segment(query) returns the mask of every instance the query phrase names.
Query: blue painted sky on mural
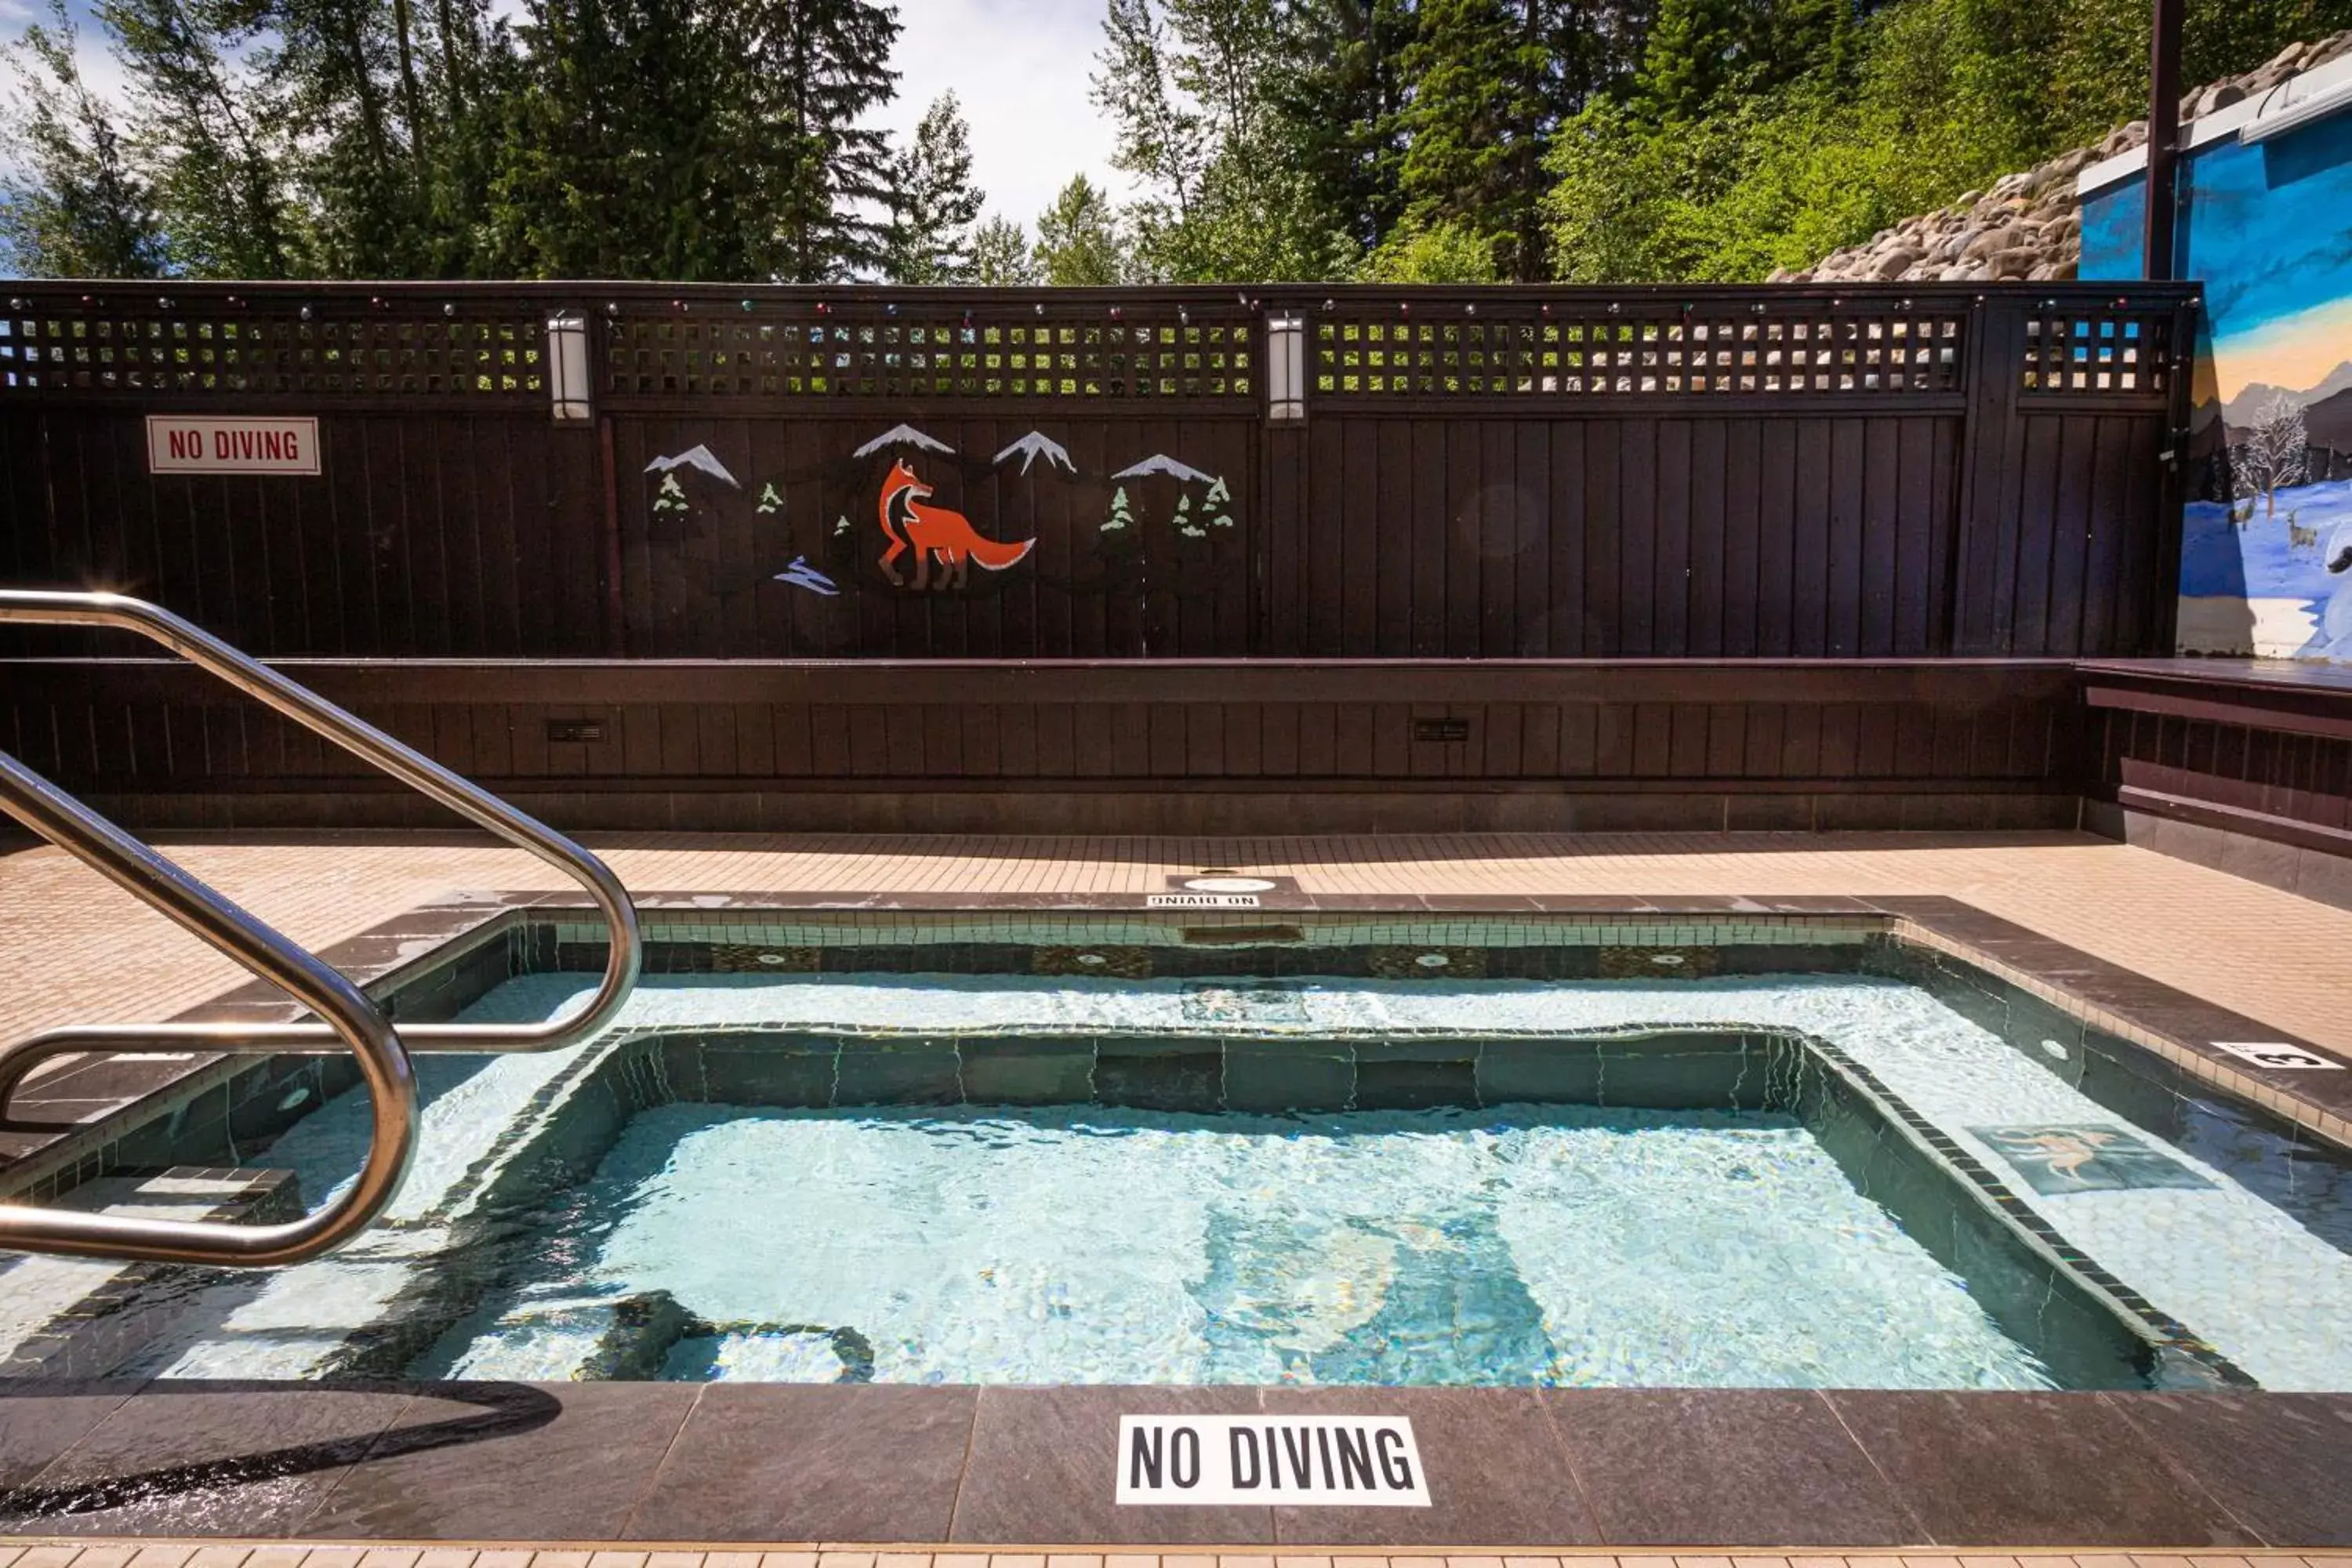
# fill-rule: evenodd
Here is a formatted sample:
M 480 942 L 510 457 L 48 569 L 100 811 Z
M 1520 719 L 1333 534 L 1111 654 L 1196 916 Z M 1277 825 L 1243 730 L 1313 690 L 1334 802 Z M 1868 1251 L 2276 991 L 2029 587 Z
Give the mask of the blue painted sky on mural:
M 2263 327 L 2337 301 L 2352 301 L 2352 114 L 2340 114 L 2304 129 L 2251 146 L 2229 138 L 2193 153 L 2183 184 L 2181 273 L 2204 282 L 2217 353 L 2226 358 Z M 2137 276 L 2143 190 L 2137 177 L 2095 196 L 2084 211 L 2083 277 L 2124 278 Z M 2352 359 L 2352 338 L 2312 346 L 2311 352 L 2337 363 Z M 2271 380 L 2260 371 L 2238 379 L 2224 372 L 2224 396 L 2234 379 Z

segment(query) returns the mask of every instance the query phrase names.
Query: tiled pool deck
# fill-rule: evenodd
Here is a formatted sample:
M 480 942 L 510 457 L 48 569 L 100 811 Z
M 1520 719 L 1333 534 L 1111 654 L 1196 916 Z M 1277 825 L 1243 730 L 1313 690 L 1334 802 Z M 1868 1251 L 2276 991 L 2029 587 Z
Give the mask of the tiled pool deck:
M 2352 1050 L 2352 912 L 2087 834 L 2006 835 L 1845 835 L 1415 836 L 1204 840 L 616 835 L 591 838 L 633 889 L 839 899 L 901 909 L 1052 906 L 1059 895 L 1140 897 L 1167 889 L 1169 875 L 1220 866 L 1290 878 L 1324 910 L 1411 909 L 1430 894 L 1500 898 L 1497 910 L 1533 910 L 1528 896 L 1711 899 L 1726 896 L 1938 895 L 1955 899 L 2106 961 L 2324 1045 Z M 45 847 L 0 857 L 0 906 L 21 914 L 0 930 L 0 1039 L 68 1023 L 164 1018 L 240 982 L 235 968 L 62 854 Z M 167 838 L 162 847 L 191 869 L 313 949 L 343 940 L 414 907 L 470 890 L 567 889 L 562 875 L 521 852 L 411 834 L 337 838 Z
M 608 1555 L 540 1553 L 528 1568 L 655 1568 L 649 1547 L 669 1542 L 797 1543 L 796 1554 L 711 1553 L 710 1568 L 1549 1568 L 1554 1558 L 1454 1555 L 1479 1548 L 1973 1546 L 2004 1557 L 1564 1557 L 1650 1568 L 1780 1568 L 1782 1563 L 1948 1568 L 2223 1568 L 2284 1558 L 2017 1555 L 2090 1543 L 2188 1549 L 2337 1546 L 2352 1542 L 2352 1396 L 2272 1394 L 1906 1395 L 1789 1391 L 979 1389 L 547 1384 L 320 1387 L 181 1384 L 128 1390 L 47 1384 L 0 1402 L 0 1485 L 67 1505 L 35 1516 L 0 1507 L 0 1529 L 166 1538 L 638 1543 Z M 2076 835 L 1144 840 L 615 837 L 598 843 L 635 889 L 698 890 L 713 901 L 880 910 L 1133 909 L 1178 877 L 1214 866 L 1295 880 L 1280 902 L 1328 912 L 1767 911 L 1777 899 L 1818 913 L 1933 901 L 1947 929 L 2035 933 L 2015 951 L 2074 952 L 2131 973 L 2112 1004 L 2125 1018 L 2221 1008 L 2337 1053 L 2352 1051 L 2352 914 L 2144 851 Z M 1415 1420 L 1438 1506 L 1426 1510 L 1114 1509 L 1099 1474 L 1119 1412 L 1289 1409 L 1368 1398 Z M 423 905 L 489 908 L 563 882 L 520 853 L 388 836 L 341 842 L 184 840 L 166 849 L 266 918 L 354 968 L 384 969 L 436 941 L 395 918 Z M 241 976 L 53 850 L 0 856 L 0 1038 L 65 1022 L 166 1017 L 236 986 Z M 207 1548 L 202 1568 L 362 1568 L 359 1552 L 288 1546 Z M 0 1568 L 200 1568 L 188 1549 L 145 1542 L 80 1561 L 54 1547 Z M 1281 1549 L 1285 1555 L 1044 1555 L 1055 1545 L 1167 1547 Z M 466 1552 L 372 1553 L 364 1568 L 465 1568 Z M 1017 1556 L 872 1551 L 882 1542 L 1036 1547 Z M 1443 1557 L 1291 1556 L 1342 1542 L 1447 1553 Z M 526 1553 L 500 1552 L 470 1568 L 526 1568 Z M 702 1554 L 656 1552 L 662 1568 L 697 1568 Z

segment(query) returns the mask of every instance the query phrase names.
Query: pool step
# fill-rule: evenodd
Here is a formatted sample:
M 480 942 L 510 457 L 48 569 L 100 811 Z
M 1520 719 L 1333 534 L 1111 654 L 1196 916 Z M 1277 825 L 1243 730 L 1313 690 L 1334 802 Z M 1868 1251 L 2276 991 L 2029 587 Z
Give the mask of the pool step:
M 229 1272 L 214 1267 L 145 1262 L 114 1266 L 80 1259 L 26 1258 L 1 1278 L 20 1305 L 32 1305 L 47 1289 L 57 1305 L 45 1325 L 19 1339 L 0 1366 L 0 1378 L 91 1379 L 110 1375 L 131 1363 Z M 182 1167 L 150 1176 L 110 1176 L 83 1183 L 58 1199 L 54 1206 L 118 1215 L 250 1224 L 280 1223 L 304 1213 L 298 1176 L 290 1170 Z

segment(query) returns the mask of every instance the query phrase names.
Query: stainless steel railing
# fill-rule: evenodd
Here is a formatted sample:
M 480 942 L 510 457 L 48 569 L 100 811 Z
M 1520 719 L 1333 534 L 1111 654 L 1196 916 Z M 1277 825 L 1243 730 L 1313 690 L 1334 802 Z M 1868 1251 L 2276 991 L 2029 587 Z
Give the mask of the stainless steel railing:
M 118 627 L 139 632 L 583 883 L 611 930 L 609 957 L 599 986 L 582 1008 L 540 1025 L 415 1024 L 394 1030 L 376 1005 L 342 976 L 102 817 L 0 752 L 0 808 L 310 1007 L 323 1022 L 83 1026 L 52 1030 L 0 1050 L 0 1109 L 38 1063 L 64 1055 L 176 1047 L 237 1054 L 320 1054 L 348 1048 L 357 1053 L 374 1109 L 375 1130 L 362 1173 L 333 1204 L 289 1225 L 258 1226 L 102 1216 L 0 1204 L 0 1248 L 174 1261 L 279 1265 L 320 1255 L 364 1227 L 396 1192 L 414 1140 L 415 1089 L 406 1056 L 413 1051 L 527 1052 L 560 1048 L 607 1024 L 627 1000 L 642 960 L 635 911 L 625 887 L 601 860 L 568 838 L 166 610 L 114 594 L 0 590 L 0 621 Z

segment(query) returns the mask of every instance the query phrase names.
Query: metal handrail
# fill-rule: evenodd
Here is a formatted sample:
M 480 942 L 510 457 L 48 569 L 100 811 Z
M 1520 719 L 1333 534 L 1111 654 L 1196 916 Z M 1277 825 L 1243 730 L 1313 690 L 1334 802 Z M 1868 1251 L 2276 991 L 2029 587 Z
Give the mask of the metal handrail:
M 609 952 L 601 983 L 583 1006 L 566 1016 L 531 1025 L 412 1024 L 398 1030 L 406 1052 L 538 1052 L 571 1045 L 610 1022 L 627 1000 L 641 965 L 642 949 L 636 913 L 625 885 L 598 858 L 563 836 L 165 609 L 141 600 L 106 593 L 0 590 L 0 621 L 118 627 L 142 633 L 275 710 L 581 882 L 610 928 Z M 79 1026 L 51 1030 L 0 1050 L 0 1109 L 38 1063 L 59 1056 L 173 1046 L 234 1054 L 326 1054 L 351 1045 L 344 1019 L 319 1005 L 313 995 L 268 973 L 328 1022 Z M 126 887 L 187 925 L 180 908 L 162 901 L 159 866 L 186 889 L 202 885 L 1 753 L 0 806 Z M 218 947 L 221 925 L 189 925 Z M 212 902 L 258 926 L 213 894 Z M 140 852 L 124 863 L 126 846 Z
M 567 837 L 169 611 L 142 600 L 106 593 L 0 590 L 0 621 L 111 626 L 141 632 L 284 715 L 583 883 L 611 931 L 603 981 L 583 1007 L 570 1015 L 532 1025 L 412 1024 L 401 1026 L 402 1042 L 413 1053 L 545 1051 L 575 1043 L 609 1022 L 628 998 L 642 962 L 636 913 L 625 886 L 599 858 Z M 130 1026 L 77 1026 L 55 1029 L 0 1049 L 0 1116 L 28 1072 L 47 1059 L 81 1053 L 173 1047 L 250 1054 L 326 1054 L 338 1050 L 334 1031 L 321 1024 L 185 1023 Z
M 297 1263 L 329 1251 L 372 1222 L 398 1192 L 413 1153 L 418 1109 L 415 1081 L 407 1054 L 383 1011 L 346 977 L 12 758 L 0 752 L 0 807 L 207 942 L 310 1005 L 357 1057 L 373 1108 L 369 1155 L 355 1179 L 331 1203 L 291 1222 L 256 1226 L 87 1213 L 0 1204 L 0 1247 L 23 1251 L 139 1260 L 256 1266 Z

